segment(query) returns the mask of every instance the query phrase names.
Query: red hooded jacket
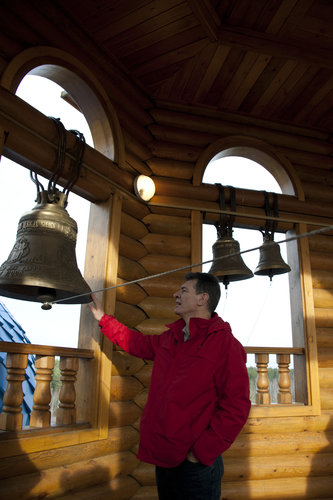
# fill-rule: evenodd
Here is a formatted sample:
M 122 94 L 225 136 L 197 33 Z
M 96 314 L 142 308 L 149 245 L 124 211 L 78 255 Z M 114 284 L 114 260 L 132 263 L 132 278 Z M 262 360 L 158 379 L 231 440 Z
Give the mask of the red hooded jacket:
M 215 313 L 211 319 L 191 318 L 189 328 L 191 337 L 185 343 L 183 331 L 185 323 L 182 318 L 167 326 L 169 329 L 160 335 L 144 335 L 121 324 L 112 316 L 104 315 L 99 323 L 101 330 L 114 344 L 118 345 L 131 355 L 145 359 L 154 361 L 148 400 L 142 414 L 138 458 L 143 461 L 164 467 L 174 467 L 180 464 L 191 450 L 203 464 L 211 465 L 219 455 L 229 448 L 247 420 L 251 404 L 249 398 L 249 381 L 246 366 L 246 354 L 240 342 L 232 335 L 230 326 Z

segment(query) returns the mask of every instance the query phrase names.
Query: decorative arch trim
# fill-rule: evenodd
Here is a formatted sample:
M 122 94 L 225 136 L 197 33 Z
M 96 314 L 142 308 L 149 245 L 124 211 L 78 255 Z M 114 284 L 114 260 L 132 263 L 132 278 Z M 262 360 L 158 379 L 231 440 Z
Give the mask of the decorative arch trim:
M 109 98 L 101 84 L 91 71 L 83 64 L 79 60 L 62 50 L 46 46 L 39 46 L 24 50 L 11 60 L 1 76 L 0 84 L 5 88 L 15 93 L 22 79 L 28 74 L 42 76 L 51 80 L 63 87 L 71 96 L 86 118 L 92 134 L 95 149 L 99 151 L 120 165 L 125 161 L 125 152 L 123 135 L 116 112 Z
M 250 159 L 260 164 L 272 174 L 280 186 L 283 194 L 294 195 L 300 200 L 304 200 L 304 194 L 299 177 L 289 160 L 282 154 L 266 142 L 247 136 L 231 136 L 219 139 L 205 149 L 198 159 L 194 168 L 193 177 L 193 184 L 197 186 L 201 184 L 205 169 L 210 162 L 226 156 L 239 156 Z

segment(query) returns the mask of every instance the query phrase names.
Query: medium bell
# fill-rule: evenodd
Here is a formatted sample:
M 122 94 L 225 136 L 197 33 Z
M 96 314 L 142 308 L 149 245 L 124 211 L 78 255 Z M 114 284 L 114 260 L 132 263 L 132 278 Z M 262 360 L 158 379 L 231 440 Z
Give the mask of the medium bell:
M 47 303 L 67 298 L 63 303 L 70 304 L 86 303 L 91 301 L 90 288 L 84 280 L 77 266 L 75 250 L 77 233 L 77 224 L 68 214 L 65 208 L 66 198 L 65 194 L 56 191 L 51 201 L 48 192 L 44 190 L 38 193 L 36 206 L 30 211 L 24 214 L 19 221 L 16 241 L 8 259 L 0 266 L 0 295 L 17 299 Z M 74 296 L 87 293 L 87 295 L 75 298 Z
M 240 247 L 238 242 L 230 236 L 222 236 L 213 244 L 213 263 L 209 272 L 217 277 L 219 281 L 223 283 L 226 289 L 230 282 L 247 279 L 253 277 L 253 273 L 245 264 L 240 254 Z
M 258 265 L 254 271 L 254 275 L 269 276 L 271 281 L 274 275 L 290 272 L 290 266 L 284 262 L 281 256 L 280 249 L 279 245 L 271 239 L 273 237 L 265 236 L 263 245 L 259 249 L 260 253 L 260 257 Z

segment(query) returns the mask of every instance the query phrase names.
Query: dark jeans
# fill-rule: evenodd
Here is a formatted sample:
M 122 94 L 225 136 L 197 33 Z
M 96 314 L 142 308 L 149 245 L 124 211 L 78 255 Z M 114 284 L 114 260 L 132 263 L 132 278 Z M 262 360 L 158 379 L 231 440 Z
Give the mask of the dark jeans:
M 187 460 L 187 459 L 178 466 L 173 468 L 156 467 L 156 481 L 158 490 L 159 500 L 220 500 L 221 492 L 221 482 L 224 471 L 223 461 L 221 455 L 210 467 L 200 463 L 193 463 Z

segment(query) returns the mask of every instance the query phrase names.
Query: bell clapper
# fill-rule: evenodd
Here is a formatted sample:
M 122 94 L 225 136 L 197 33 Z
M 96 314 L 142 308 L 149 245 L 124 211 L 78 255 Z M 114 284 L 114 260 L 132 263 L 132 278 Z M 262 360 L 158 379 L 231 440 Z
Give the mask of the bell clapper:
M 52 309 L 52 304 L 48 302 L 44 302 L 41 307 L 44 310 L 48 310 Z

